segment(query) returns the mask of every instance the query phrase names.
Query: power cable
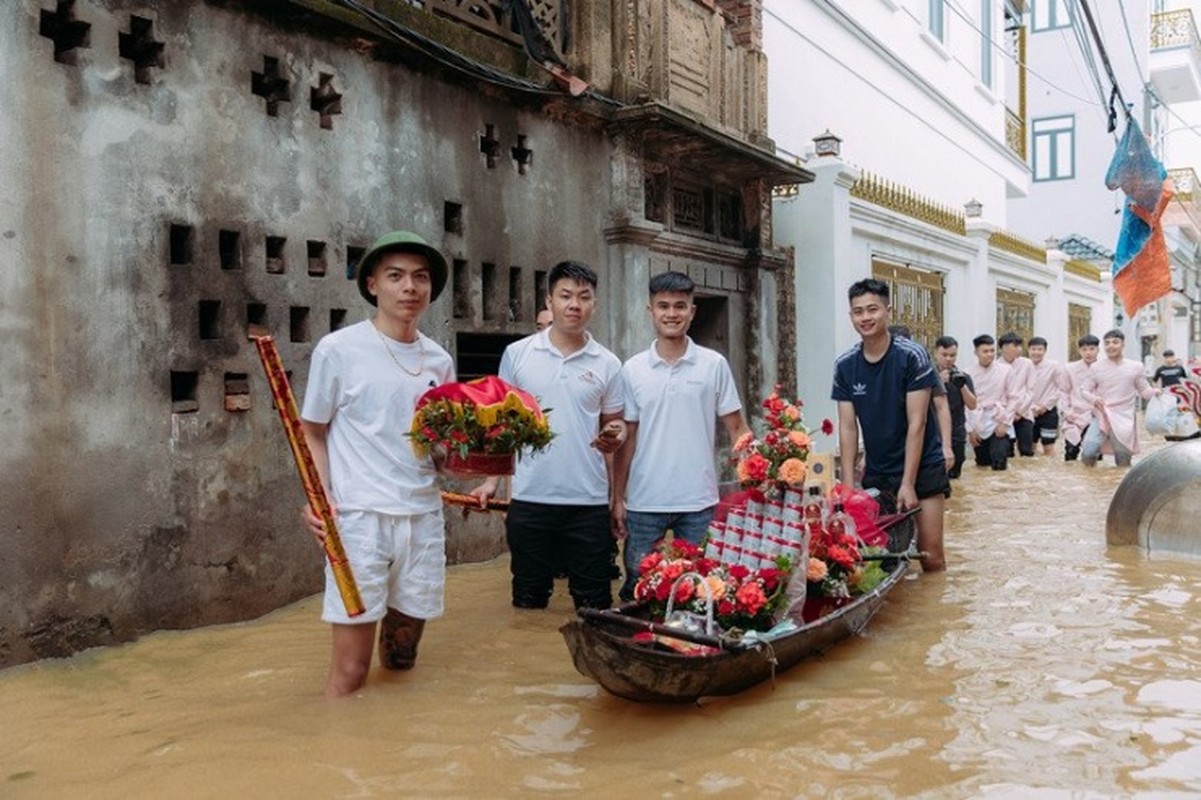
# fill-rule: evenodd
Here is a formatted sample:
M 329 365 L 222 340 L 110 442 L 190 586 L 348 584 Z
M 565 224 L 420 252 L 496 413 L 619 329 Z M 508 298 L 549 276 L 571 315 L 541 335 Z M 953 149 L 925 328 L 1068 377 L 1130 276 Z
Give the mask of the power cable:
M 1026 70 L 1028 74 L 1036 78 L 1049 87 L 1068 97 L 1090 105 L 1096 105 L 1095 101 L 1087 99 L 1065 89 L 1030 67 L 1028 63 L 1022 62 L 1006 45 L 998 43 L 991 35 L 987 34 L 976 25 L 974 20 L 969 17 L 955 5 L 950 5 L 951 10 L 974 31 L 978 33 L 995 49 L 1012 60 L 1018 66 Z M 906 13 L 917 22 L 922 22 L 906 8 Z M 1098 105 L 1104 106 L 1103 102 Z
M 997 176 L 1007 180 L 1005 174 L 991 166 L 956 138 L 907 105 L 890 92 L 874 83 L 860 73 L 856 67 L 851 65 L 813 38 L 807 35 L 771 10 L 764 8 L 764 15 L 773 18 L 794 35 L 810 45 L 817 51 L 842 68 L 850 75 L 869 87 L 889 102 L 930 130 L 947 143 L 987 169 Z M 777 145 L 778 151 L 795 158 L 798 156 Z
M 463 55 L 452 49 L 403 25 L 396 20 L 363 4 L 357 0 L 332 0 L 337 4 L 364 17 L 389 36 L 444 66 L 497 86 L 536 95 L 567 97 L 564 92 L 510 74 Z M 623 103 L 589 89 L 584 96 L 621 108 Z
M 1111 90 L 1109 102 L 1109 114 L 1108 131 L 1112 133 L 1116 128 L 1116 119 L 1117 113 L 1114 107 L 1115 100 L 1120 104 L 1127 117 L 1130 118 L 1130 110 L 1122 94 L 1092 12 L 1088 0 L 1077 0 L 1084 14 L 1111 84 Z

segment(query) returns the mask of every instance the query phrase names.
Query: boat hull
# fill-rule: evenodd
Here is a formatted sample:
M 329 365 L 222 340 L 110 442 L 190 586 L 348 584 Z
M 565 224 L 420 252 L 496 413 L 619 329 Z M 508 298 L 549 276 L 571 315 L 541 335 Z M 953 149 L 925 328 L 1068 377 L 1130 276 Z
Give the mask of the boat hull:
M 762 682 L 808 658 L 820 654 L 844 639 L 862 632 L 883 604 L 888 593 L 899 584 L 908 570 L 908 561 L 899 561 L 882 583 L 873 590 L 799 628 L 794 632 L 752 649 L 688 656 L 639 644 L 631 640 L 629 628 L 593 618 L 572 620 L 560 628 L 578 672 L 595 680 L 610 693 L 633 701 L 675 703 L 692 702 L 702 697 L 731 695 Z

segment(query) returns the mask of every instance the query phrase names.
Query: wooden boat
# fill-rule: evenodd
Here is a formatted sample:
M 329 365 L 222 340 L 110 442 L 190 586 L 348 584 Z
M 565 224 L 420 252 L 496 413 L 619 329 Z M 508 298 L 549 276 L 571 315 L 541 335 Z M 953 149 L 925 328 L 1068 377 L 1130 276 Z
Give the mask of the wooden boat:
M 635 604 L 605 611 L 581 609 L 577 618 L 560 627 L 578 671 L 614 694 L 633 701 L 678 703 L 694 701 L 701 697 L 732 695 L 775 676 L 807 658 L 818 655 L 848 637 L 861 633 L 908 571 L 913 524 L 908 515 L 900 515 L 890 529 L 890 553 L 898 554 L 881 562 L 888 577 L 868 593 L 841 601 L 844 605 L 823 604 L 823 597 L 807 600 L 806 619 L 812 614 L 815 618 L 791 632 L 765 643 L 684 634 L 651 622 L 644 608 Z M 683 655 L 670 648 L 636 642 L 630 635 L 639 629 L 713 646 L 716 652 L 708 655 Z

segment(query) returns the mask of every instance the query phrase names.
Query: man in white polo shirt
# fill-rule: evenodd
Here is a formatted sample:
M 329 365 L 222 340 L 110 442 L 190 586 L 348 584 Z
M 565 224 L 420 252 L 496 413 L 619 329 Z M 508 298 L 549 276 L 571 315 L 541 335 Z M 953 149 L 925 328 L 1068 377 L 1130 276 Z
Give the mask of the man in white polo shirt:
M 519 608 L 545 608 L 552 593 L 556 567 L 561 564 L 568 576 L 568 589 L 577 607 L 607 608 L 612 604 L 610 556 L 612 541 L 609 477 L 604 454 L 616 452 L 625 440 L 619 358 L 594 340 L 587 330 L 596 305 L 597 275 L 589 266 L 569 261 L 554 265 L 548 276 L 548 304 L 553 316 L 552 326 L 507 346 L 501 359 L 499 378 L 534 395 L 549 413 L 554 438 L 548 450 L 520 459 L 514 476 L 512 498 L 506 520 L 506 535 L 511 555 L 512 605 Z M 484 502 L 495 493 L 498 479 L 490 478 L 471 492 Z
M 622 368 L 625 398 L 626 444 L 618 453 L 615 466 L 614 521 L 619 535 L 625 535 L 624 561 L 625 579 L 619 595 L 624 600 L 632 600 L 640 562 L 669 529 L 675 537 L 699 545 L 707 530 L 719 498 L 714 453 L 716 420 L 721 419 L 733 442 L 749 430 L 742 414 L 742 406 L 729 365 L 720 353 L 695 344 L 687 334 L 696 312 L 693 281 L 685 274 L 670 271 L 653 276 L 649 283 L 649 310 L 657 338 L 648 349 L 630 358 Z

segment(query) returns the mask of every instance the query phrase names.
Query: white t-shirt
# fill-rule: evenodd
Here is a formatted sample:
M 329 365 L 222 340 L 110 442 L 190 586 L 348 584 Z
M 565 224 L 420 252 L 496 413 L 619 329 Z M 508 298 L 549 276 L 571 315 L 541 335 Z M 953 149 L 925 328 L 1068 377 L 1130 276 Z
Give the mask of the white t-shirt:
M 449 353 L 421 333 L 417 342 L 406 344 L 381 336 L 369 319 L 324 336 L 313 351 L 301 417 L 307 421 L 329 425 L 327 440 L 332 501 L 340 511 L 366 511 L 399 515 L 430 512 L 442 506 L 431 458 L 417 459 L 408 436 L 417 399 L 431 388 L 454 380 L 454 365 Z M 403 372 L 386 348 L 408 369 L 421 371 L 416 377 Z
M 623 405 L 620 376 L 621 362 L 614 354 L 596 342 L 590 335 L 584 348 L 566 357 L 550 344 L 548 328 L 511 344 L 504 351 L 499 370 L 501 379 L 535 396 L 542 407 L 550 409 L 549 421 L 555 436 L 548 449 L 536 454 L 526 453 L 519 460 L 513 480 L 512 496 L 518 500 L 558 505 L 608 505 L 608 479 L 602 454 L 590 444 L 598 435 L 600 415 L 621 413 Z
M 625 402 L 624 419 L 638 423 L 636 446 L 627 487 L 627 509 L 641 512 L 694 512 L 714 505 L 719 501 L 714 449 L 717 418 L 741 410 L 742 406 L 728 362 L 720 353 L 695 344 L 689 337 L 686 353 L 672 365 L 660 358 L 655 345 L 629 359 L 622 369 Z

